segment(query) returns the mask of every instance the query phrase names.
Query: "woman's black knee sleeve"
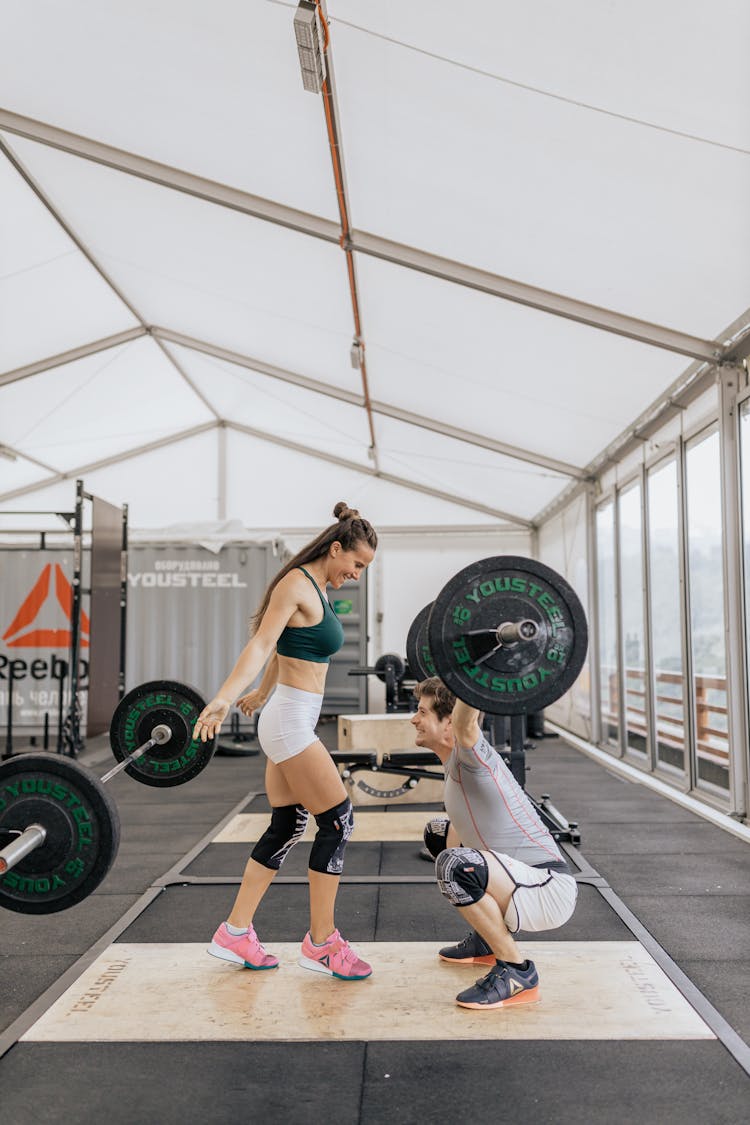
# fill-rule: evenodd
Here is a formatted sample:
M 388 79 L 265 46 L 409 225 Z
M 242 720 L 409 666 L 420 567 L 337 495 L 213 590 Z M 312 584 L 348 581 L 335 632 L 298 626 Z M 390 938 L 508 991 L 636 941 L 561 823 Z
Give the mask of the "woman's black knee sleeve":
M 348 797 L 344 802 L 324 812 L 314 815 L 318 828 L 311 850 L 309 864 L 310 869 L 322 873 L 340 875 L 343 869 L 343 859 L 346 843 L 352 833 L 354 825 L 353 809 L 350 801 Z
M 270 826 L 256 844 L 250 857 L 267 868 L 278 870 L 291 849 L 304 835 L 309 816 L 308 811 L 301 804 L 273 808 Z

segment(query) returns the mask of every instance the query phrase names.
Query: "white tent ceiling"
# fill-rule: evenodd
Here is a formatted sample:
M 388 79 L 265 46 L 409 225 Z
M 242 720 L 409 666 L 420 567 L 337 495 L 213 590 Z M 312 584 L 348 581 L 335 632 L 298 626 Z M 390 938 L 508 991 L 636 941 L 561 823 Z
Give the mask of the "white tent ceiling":
M 328 0 L 333 121 L 342 162 L 345 220 L 340 214 L 323 98 L 302 89 L 292 23 L 296 5 L 282 0 L 131 0 L 103 5 L 92 0 L 5 3 L 0 108 L 0 453 L 0 509 L 70 507 L 73 477 L 112 502 L 128 502 L 134 526 L 234 517 L 251 527 L 314 525 L 343 497 L 382 524 L 530 523 L 648 409 L 712 364 L 746 356 L 750 283 L 750 83 L 745 57 L 750 35 L 750 8 L 739 0 L 602 3 L 597 0 L 474 0 L 457 8 L 446 0 Z M 357 332 L 348 265 L 354 281 L 366 367 L 352 368 L 349 349 Z

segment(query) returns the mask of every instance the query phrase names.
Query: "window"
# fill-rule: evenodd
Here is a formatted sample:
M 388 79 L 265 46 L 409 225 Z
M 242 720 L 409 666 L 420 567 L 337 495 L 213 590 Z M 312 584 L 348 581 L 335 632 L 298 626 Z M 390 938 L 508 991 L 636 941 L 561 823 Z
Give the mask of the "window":
M 602 739 L 605 744 L 619 746 L 619 703 L 614 549 L 614 505 L 610 502 L 598 508 L 596 516 L 598 611 L 598 633 L 600 670 L 600 709 Z
M 746 668 L 750 671 L 750 400 L 746 400 L 741 406 L 740 421 L 741 494 L 745 603 Z
M 714 431 L 688 447 L 686 459 L 687 475 L 687 505 L 690 620 L 693 673 L 695 730 L 694 767 L 696 783 L 727 790 L 729 785 L 728 763 L 729 759 L 722 542 L 720 460 L 719 434 Z
M 684 771 L 686 766 L 685 755 L 685 698 L 683 674 L 680 570 L 679 553 L 680 549 L 678 509 L 679 505 L 676 461 L 672 460 L 655 468 L 648 475 L 650 612 L 651 616 L 651 646 L 653 666 L 653 706 L 655 721 L 657 763 Z
M 619 529 L 620 599 L 626 744 L 629 748 L 645 754 L 648 748 L 646 653 L 645 646 L 643 576 L 643 524 L 641 483 L 637 482 L 619 495 L 618 509 Z

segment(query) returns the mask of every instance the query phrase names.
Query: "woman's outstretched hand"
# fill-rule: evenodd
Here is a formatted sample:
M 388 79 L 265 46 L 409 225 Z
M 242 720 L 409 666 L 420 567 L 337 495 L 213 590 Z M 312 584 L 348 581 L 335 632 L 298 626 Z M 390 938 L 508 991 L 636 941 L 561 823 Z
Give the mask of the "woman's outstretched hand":
M 231 707 L 231 702 L 219 698 L 215 698 L 208 703 L 199 716 L 193 729 L 193 739 L 205 742 L 217 736 L 220 730 L 221 726 Z
M 265 698 L 258 689 L 254 689 L 237 700 L 235 705 L 248 718 L 265 703 Z

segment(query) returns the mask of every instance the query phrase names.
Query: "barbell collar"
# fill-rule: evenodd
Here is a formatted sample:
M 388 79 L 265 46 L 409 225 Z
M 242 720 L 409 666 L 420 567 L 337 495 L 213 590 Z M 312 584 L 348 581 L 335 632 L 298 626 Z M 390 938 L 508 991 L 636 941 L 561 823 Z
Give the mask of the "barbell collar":
M 491 636 L 496 638 L 500 644 L 507 645 L 516 643 L 522 640 L 526 641 L 535 639 L 539 632 L 539 626 L 532 619 L 524 619 L 514 622 L 506 621 L 495 627 L 477 629 L 465 631 L 462 635 L 466 637 Z
M 47 836 L 47 830 L 40 824 L 33 824 L 28 827 L 13 841 L 0 851 L 0 875 L 3 875 L 10 870 L 26 856 L 43 844 Z
M 504 622 L 499 625 L 497 629 L 497 636 L 500 643 L 505 645 L 514 644 L 520 641 L 527 641 L 535 639 L 539 632 L 539 627 L 537 623 L 529 618 L 514 622 Z

